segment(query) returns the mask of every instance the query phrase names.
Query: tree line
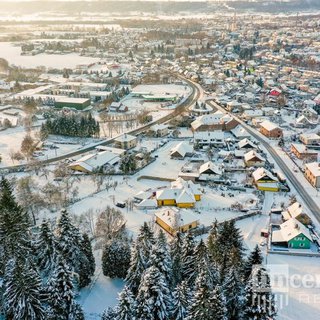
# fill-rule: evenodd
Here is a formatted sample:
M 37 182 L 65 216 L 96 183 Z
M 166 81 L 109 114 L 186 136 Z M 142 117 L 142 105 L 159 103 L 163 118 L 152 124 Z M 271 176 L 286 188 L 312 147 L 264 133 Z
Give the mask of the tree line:
M 271 291 L 268 274 L 261 264 L 263 259 L 258 246 L 246 257 L 242 236 L 232 221 L 221 224 L 214 223 L 207 241 L 196 241 L 191 232 L 185 235 L 177 234 L 169 243 L 163 232 L 156 234 L 146 223 L 142 226 L 136 239 L 131 246 L 127 237 L 122 235 L 107 243 L 104 249 L 102 261 L 103 271 L 106 276 L 125 278 L 125 286 L 119 296 L 117 307 L 106 309 L 101 319 L 106 320 L 212 320 L 260 320 L 275 319 L 276 311 L 274 297 Z
M 79 137 L 99 137 L 100 131 L 100 127 L 99 122 L 94 119 L 90 113 L 87 115 L 81 115 L 73 113 L 68 114 L 60 113 L 62 114 L 55 115 L 53 119 L 49 118 L 41 127 L 40 134 L 41 137 L 46 137 L 50 134 L 62 135 L 66 136 Z

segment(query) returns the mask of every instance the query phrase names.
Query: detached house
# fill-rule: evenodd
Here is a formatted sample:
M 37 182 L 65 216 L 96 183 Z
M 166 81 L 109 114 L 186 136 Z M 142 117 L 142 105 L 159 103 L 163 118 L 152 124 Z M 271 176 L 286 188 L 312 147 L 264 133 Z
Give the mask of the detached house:
M 306 178 L 310 183 L 310 184 L 316 188 L 320 188 L 320 163 L 316 162 L 312 162 L 305 165 L 305 173 L 304 173 Z
M 312 241 L 312 239 L 309 229 L 293 217 L 285 222 L 280 225 L 280 230 L 276 230 L 272 232 L 272 244 L 294 249 L 310 249 Z
M 127 150 L 136 147 L 137 143 L 137 137 L 132 135 L 126 134 L 124 134 L 114 139 L 114 143 L 116 147 Z
M 244 162 L 246 167 L 263 167 L 265 164 L 266 160 L 258 153 L 254 150 L 251 150 L 244 155 Z
M 189 210 L 184 209 L 180 210 L 176 208 L 165 208 L 155 213 L 155 222 L 171 235 L 175 235 L 178 232 L 186 232 L 197 227 L 199 225 L 199 221 L 195 215 Z
M 280 128 L 275 124 L 267 120 L 265 121 L 263 121 L 260 125 L 260 133 L 261 133 L 265 136 L 271 139 L 274 139 L 281 138 L 283 135 L 282 129 Z
M 279 191 L 279 189 L 278 178 L 274 176 L 271 172 L 264 168 L 259 168 L 254 171 L 252 175 L 254 182 L 255 185 L 257 186 L 258 190 L 275 192 Z

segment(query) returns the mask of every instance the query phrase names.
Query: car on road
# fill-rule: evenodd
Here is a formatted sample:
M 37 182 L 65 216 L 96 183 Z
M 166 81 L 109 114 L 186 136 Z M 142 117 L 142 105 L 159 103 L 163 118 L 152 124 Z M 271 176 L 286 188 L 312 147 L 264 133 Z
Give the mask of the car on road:
M 126 204 L 122 202 L 118 202 L 117 201 L 116 206 L 120 208 L 125 208 L 126 206 Z

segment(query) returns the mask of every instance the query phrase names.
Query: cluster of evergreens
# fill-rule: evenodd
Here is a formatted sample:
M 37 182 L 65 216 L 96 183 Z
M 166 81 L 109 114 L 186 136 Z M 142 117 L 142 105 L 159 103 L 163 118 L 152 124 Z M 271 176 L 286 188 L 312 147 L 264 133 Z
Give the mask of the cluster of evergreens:
M 39 228 L 33 227 L 27 214 L 22 207 L 18 205 L 14 197 L 12 187 L 7 179 L 1 178 L 0 187 L 0 273 L 3 283 L 0 290 L 2 298 L 0 302 L 1 311 L 5 319 L 16 320 L 26 319 L 33 320 L 83 320 L 84 316 L 81 307 L 75 300 L 75 296 L 78 289 L 89 284 L 95 269 L 95 263 L 90 242 L 88 236 L 80 233 L 79 229 L 73 225 L 67 212 L 63 211 L 53 229 L 47 221 L 43 222 Z
M 98 137 L 100 133 L 100 129 L 99 122 L 94 119 L 90 113 L 87 115 L 81 115 L 73 113 L 67 115 L 62 113 L 58 115 L 51 119 L 49 118 L 41 127 L 41 136 L 44 137 L 50 134 L 78 137 Z
M 268 274 L 264 268 L 260 266 L 263 259 L 258 245 L 246 258 L 242 238 L 239 231 L 235 226 L 234 222 L 227 222 L 220 225 L 216 222 L 212 228 L 207 243 L 202 240 L 196 241 L 191 233 L 184 235 L 178 234 L 168 243 L 163 231 L 156 235 L 146 223 L 142 226 L 130 252 L 127 241 L 119 240 L 106 246 L 103 256 L 104 275 L 125 277 L 126 284 L 119 296 L 118 305 L 114 308 L 108 308 L 102 316 L 102 320 L 207 320 L 260 320 L 275 319 L 276 314 L 273 294 L 271 293 Z

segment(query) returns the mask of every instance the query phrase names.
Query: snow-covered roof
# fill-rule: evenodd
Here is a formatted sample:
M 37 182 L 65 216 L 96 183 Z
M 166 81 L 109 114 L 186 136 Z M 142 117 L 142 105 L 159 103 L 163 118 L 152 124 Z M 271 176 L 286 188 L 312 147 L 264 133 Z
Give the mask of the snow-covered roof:
M 257 158 L 257 161 L 264 162 L 265 160 L 261 155 L 254 150 L 252 150 L 248 152 L 244 155 L 244 160 L 247 162 L 255 158 Z
M 237 138 L 242 138 L 249 137 L 250 135 L 245 128 L 244 129 L 241 125 L 237 125 L 234 129 L 231 130 L 231 133 Z
M 239 140 L 238 146 L 240 149 L 244 147 L 249 145 L 250 146 L 253 148 L 256 148 L 256 146 L 253 142 L 246 138 L 242 139 L 240 142 Z
M 312 241 L 312 238 L 309 229 L 297 220 L 293 218 L 291 218 L 285 222 L 280 225 L 280 229 L 283 239 L 287 242 L 299 235 L 301 234 L 301 233 L 311 241 Z
M 255 181 L 258 181 L 265 177 L 267 177 L 274 181 L 278 181 L 278 179 L 268 170 L 264 168 L 259 168 L 255 170 L 252 175 Z
M 314 177 L 320 177 L 320 163 L 316 162 L 312 162 L 314 163 L 309 163 L 305 164 L 306 168 L 311 172 Z
M 146 199 L 142 201 L 138 204 L 137 203 L 137 207 L 141 209 L 142 208 L 157 208 L 157 203 L 156 199 Z
M 178 154 L 182 156 L 180 157 L 184 157 L 188 154 L 193 152 L 193 147 L 188 143 L 184 141 L 181 142 L 173 148 L 171 149 L 170 154 L 173 155 L 174 153 L 178 153 Z
M 279 128 L 278 125 L 275 124 L 267 120 L 263 121 L 261 124 L 260 122 L 260 126 L 264 128 L 269 131 L 272 131 Z
M 221 176 L 222 172 L 219 167 L 212 162 L 213 161 L 209 161 L 200 166 L 199 173 L 201 174 L 207 171 L 207 170 L 211 170 L 214 173 Z
M 130 135 L 125 133 L 125 134 L 122 135 L 116 138 L 115 139 L 116 142 L 127 142 L 132 141 L 137 139 L 136 136 Z
M 180 210 L 176 208 L 165 208 L 155 213 L 155 216 L 162 220 L 164 222 L 173 229 L 177 230 L 178 228 L 192 223 L 196 221 L 198 221 L 198 217 L 193 214 L 191 210 L 184 209 Z

